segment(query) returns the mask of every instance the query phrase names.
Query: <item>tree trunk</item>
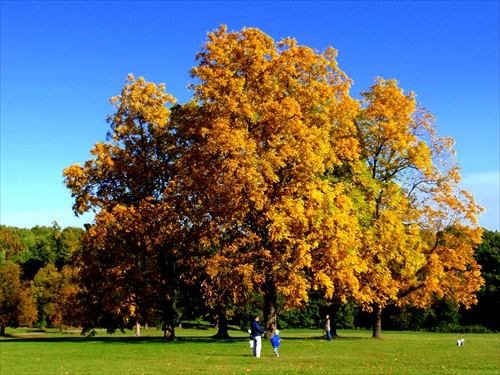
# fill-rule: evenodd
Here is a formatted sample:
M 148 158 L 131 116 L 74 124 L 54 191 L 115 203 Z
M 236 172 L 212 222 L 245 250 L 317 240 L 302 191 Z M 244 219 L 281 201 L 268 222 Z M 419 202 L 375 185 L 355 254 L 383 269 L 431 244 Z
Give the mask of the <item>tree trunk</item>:
M 6 327 L 3 325 L 1 326 L 0 327 L 0 336 L 5 336 L 5 331 Z
M 141 333 L 140 332 L 140 324 L 138 320 L 136 320 L 135 331 L 135 335 L 133 336 L 140 337 Z
M 224 307 L 220 307 L 219 309 L 217 323 L 218 333 L 213 337 L 218 338 L 230 338 L 229 334 L 228 333 L 228 323 L 226 311 Z
M 165 301 L 164 305 L 163 318 L 164 321 L 162 329 L 164 332 L 164 338 L 172 341 L 175 337 L 174 316 L 174 305 L 173 300 L 170 298 Z
M 377 305 L 377 306 L 374 307 L 373 317 L 374 315 L 373 330 L 372 338 L 382 338 L 382 323 L 381 325 L 382 317 L 382 307 L 381 307 Z
M 164 324 L 162 328 L 163 332 L 164 330 L 164 335 L 163 337 L 168 340 L 173 340 L 175 337 L 175 332 L 173 324 L 172 325 L 166 324 Z
M 168 340 L 173 340 L 175 337 L 175 285 L 175 279 L 174 275 L 176 275 L 174 267 L 175 261 L 174 263 L 173 255 L 163 251 L 160 255 L 160 263 L 162 283 L 162 290 L 163 294 L 162 296 L 163 324 L 162 329 L 164 332 L 164 338 Z M 170 245 L 168 249 L 170 252 Z
M 337 331 L 336 329 L 338 317 L 338 313 L 340 308 L 340 303 L 335 302 L 337 303 L 333 303 L 330 307 L 331 327 L 331 336 L 334 337 L 338 337 Z
M 277 289 L 273 278 L 266 276 L 265 292 L 264 297 L 264 308 L 265 330 L 265 338 L 270 339 L 274 334 L 274 332 L 277 327 Z

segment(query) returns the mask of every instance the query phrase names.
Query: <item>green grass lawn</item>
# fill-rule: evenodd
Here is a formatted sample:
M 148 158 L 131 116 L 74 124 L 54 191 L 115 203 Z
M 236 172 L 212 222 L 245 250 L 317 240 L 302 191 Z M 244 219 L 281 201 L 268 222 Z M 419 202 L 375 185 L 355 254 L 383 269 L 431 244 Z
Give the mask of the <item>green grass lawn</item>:
M 281 330 L 282 340 L 279 358 L 274 357 L 270 343 L 263 340 L 262 358 L 253 358 L 246 332 L 231 331 L 233 338 L 228 340 L 217 340 L 210 337 L 217 332 L 212 329 L 176 329 L 177 340 L 169 342 L 161 338 L 162 331 L 152 330 L 142 330 L 142 337 L 136 339 L 131 332 L 108 335 L 103 331 L 93 338 L 85 338 L 76 333 L 59 333 L 55 330 L 40 332 L 29 330 L 7 330 L 8 337 L 0 339 L 0 375 L 18 374 L 22 375 L 39 374 L 47 375 L 68 374 L 260 374 L 284 375 L 289 374 L 479 374 L 500 374 L 500 334 L 449 334 L 406 332 L 384 332 L 381 340 L 372 339 L 369 331 L 339 331 L 339 337 L 330 342 L 326 341 L 321 331 L 307 330 Z M 463 337 L 466 341 L 465 346 L 457 347 L 454 341 Z

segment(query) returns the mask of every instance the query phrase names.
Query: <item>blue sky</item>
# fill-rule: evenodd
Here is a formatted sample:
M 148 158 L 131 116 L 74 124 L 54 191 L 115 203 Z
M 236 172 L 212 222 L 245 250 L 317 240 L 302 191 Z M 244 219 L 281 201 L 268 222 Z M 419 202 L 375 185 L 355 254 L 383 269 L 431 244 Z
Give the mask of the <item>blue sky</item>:
M 338 49 L 338 65 L 355 82 L 350 93 L 354 96 L 368 89 L 376 76 L 398 80 L 405 91 L 415 91 L 418 100 L 437 118 L 438 134 L 456 139 L 457 160 L 462 168 L 463 185 L 487 211 L 480 218 L 480 226 L 500 231 L 499 197 L 500 193 L 499 34 L 500 13 L 498 1 L 230 1 L 124 1 L 34 1 L 1 1 L 1 108 L 0 224 L 29 228 L 36 225 L 51 225 L 54 220 L 61 226 L 80 226 L 92 220 L 90 214 L 76 219 L 71 209 L 73 201 L 63 183 L 62 170 L 69 165 L 82 163 L 90 158 L 89 152 L 94 143 L 104 140 L 109 127 L 105 120 L 111 109 L 109 98 L 120 93 L 129 72 L 156 83 L 165 82 L 168 91 L 182 104 L 192 96 L 186 87 L 190 81 L 188 71 L 196 64 L 195 56 L 206 39 L 207 33 L 226 23 L 229 30 L 240 30 L 244 27 L 256 27 L 277 40 L 290 36 L 301 44 L 321 50 L 329 46 Z

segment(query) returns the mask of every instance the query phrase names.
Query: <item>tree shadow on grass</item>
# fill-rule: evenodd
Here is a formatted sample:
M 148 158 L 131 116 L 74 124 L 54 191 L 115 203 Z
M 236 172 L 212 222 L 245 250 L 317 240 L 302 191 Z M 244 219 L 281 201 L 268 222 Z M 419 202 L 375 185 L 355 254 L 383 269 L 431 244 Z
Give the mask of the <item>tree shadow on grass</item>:
M 139 337 L 131 336 L 122 336 L 118 337 L 114 336 L 97 336 L 92 337 L 80 336 L 73 336 L 63 337 L 59 335 L 55 336 L 52 334 L 41 334 L 36 336 L 31 334 L 27 335 L 9 334 L 0 340 L 3 346 L 16 342 L 46 343 L 53 342 L 81 343 L 92 342 L 115 343 L 140 344 L 142 343 L 155 344 L 179 344 L 187 342 L 192 343 L 233 343 L 246 341 L 248 338 L 242 337 L 238 337 L 223 339 L 219 339 L 206 336 L 187 336 L 177 337 L 170 340 L 166 339 L 161 336 L 143 336 Z
M 111 343 L 140 344 L 168 344 L 173 345 L 185 343 L 203 344 L 212 343 L 228 343 L 228 344 L 248 341 L 248 337 L 215 338 L 211 336 L 197 336 L 193 335 L 187 336 L 179 336 L 170 340 L 166 339 L 161 336 L 142 336 L 138 337 L 134 336 L 97 336 L 91 337 L 71 334 L 66 337 L 49 333 L 41 332 L 26 334 L 8 334 L 0 340 L 3 346 L 16 342 L 49 343 L 59 342 L 76 343 L 96 342 Z M 280 337 L 284 340 L 326 341 L 325 337 L 321 336 L 291 336 L 285 335 Z M 368 339 L 367 337 L 355 336 L 338 336 L 331 338 L 334 340 L 351 340 Z
M 310 337 L 294 336 L 281 336 L 282 339 L 291 340 L 303 340 L 322 341 L 326 341 L 326 337 L 324 336 L 314 336 Z M 367 337 L 355 336 L 348 336 L 350 337 L 344 336 L 336 336 L 331 338 L 333 339 L 331 340 L 350 340 L 367 339 Z

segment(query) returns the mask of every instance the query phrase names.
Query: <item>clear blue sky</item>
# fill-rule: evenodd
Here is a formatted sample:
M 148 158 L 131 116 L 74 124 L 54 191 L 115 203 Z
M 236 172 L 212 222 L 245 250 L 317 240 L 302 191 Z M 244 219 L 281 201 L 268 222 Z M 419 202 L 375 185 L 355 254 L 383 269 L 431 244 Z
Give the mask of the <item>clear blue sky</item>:
M 398 80 L 405 91 L 414 91 L 419 101 L 436 116 L 439 134 L 456 139 L 457 158 L 462 169 L 463 185 L 487 211 L 480 219 L 480 226 L 499 231 L 500 116 L 499 111 L 499 1 L 225 1 L 88 1 L 1 1 L 1 180 L 0 223 L 6 225 L 29 228 L 36 225 L 49 225 L 56 220 L 60 226 L 80 226 L 92 219 L 89 215 L 76 219 L 71 211 L 72 198 L 63 183 L 62 170 L 67 166 L 89 160 L 92 144 L 104 140 L 109 127 L 104 118 L 112 111 L 108 98 L 119 94 L 129 72 L 156 83 L 165 82 L 168 91 L 182 103 L 188 101 L 189 69 L 195 65 L 195 56 L 206 39 L 207 33 L 226 23 L 229 30 L 240 30 L 244 27 L 256 27 L 277 40 L 291 35 L 301 44 L 321 50 L 328 46 L 337 48 L 339 66 L 354 82 L 352 96 L 369 88 L 375 76 Z

